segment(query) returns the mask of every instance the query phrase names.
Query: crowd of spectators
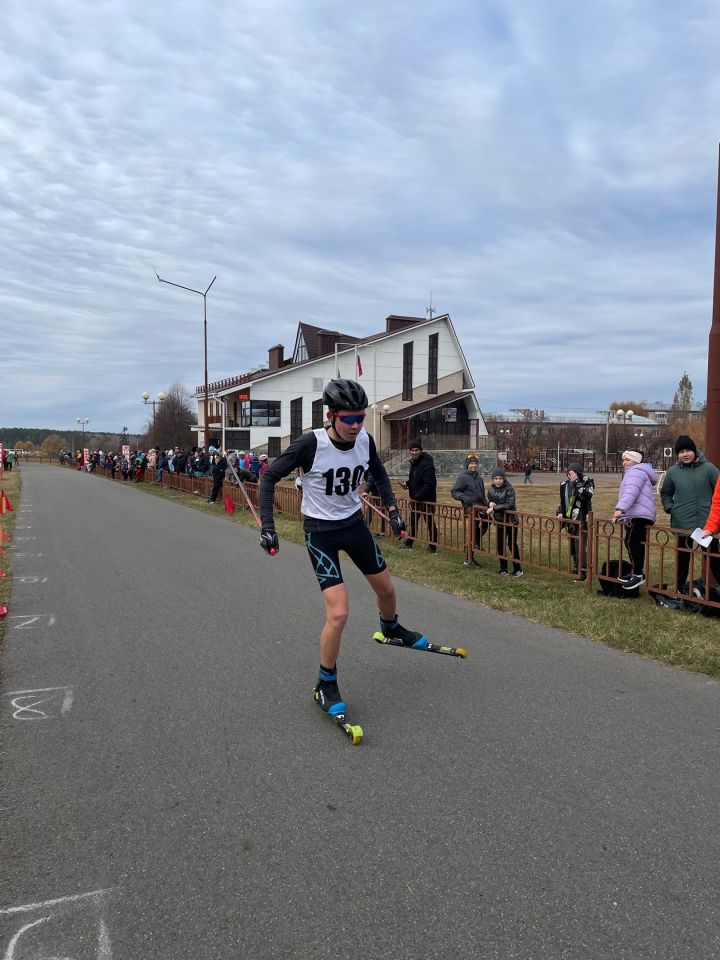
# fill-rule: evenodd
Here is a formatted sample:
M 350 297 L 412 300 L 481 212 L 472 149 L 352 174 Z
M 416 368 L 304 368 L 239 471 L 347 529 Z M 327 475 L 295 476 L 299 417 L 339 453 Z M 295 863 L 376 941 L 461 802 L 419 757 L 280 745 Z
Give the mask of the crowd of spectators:
M 688 575 L 693 547 L 692 530 L 703 529 L 716 538 L 704 549 L 709 562 L 702 567 L 720 575 L 720 551 L 717 538 L 720 533 L 720 470 L 703 456 L 690 436 L 679 436 L 675 446 L 677 461 L 662 479 L 661 502 L 675 531 L 677 549 L 675 590 L 689 593 Z M 74 462 L 78 470 L 99 471 L 127 482 L 142 482 L 148 467 L 155 469 L 155 483 L 161 483 L 165 472 L 213 480 L 208 504 L 217 504 L 225 480 L 257 483 L 269 464 L 267 455 L 244 450 L 220 450 L 212 445 L 205 447 L 138 450 L 113 452 L 92 451 L 86 463 L 82 451 L 64 455 L 64 461 Z M 501 465 L 492 470 L 488 488 L 480 473 L 477 455 L 470 452 L 452 488 L 451 496 L 462 504 L 466 515 L 473 511 L 472 543 L 463 564 L 478 567 L 475 550 L 482 550 L 483 538 L 495 529 L 494 545 L 487 541 L 485 551 L 497 555 L 500 575 L 508 575 L 510 562 L 515 578 L 523 575 L 517 532 L 518 520 L 515 490 Z M 623 475 L 612 520 L 623 525 L 623 538 L 631 566 L 631 572 L 619 579 L 624 590 L 633 590 L 644 583 L 647 533 L 656 520 L 655 472 L 639 451 L 627 450 L 622 454 Z M 427 553 L 436 554 L 439 533 L 436 521 L 437 479 L 433 457 L 423 449 L 420 438 L 409 442 L 408 479 L 399 482 L 409 495 L 409 530 L 401 548 L 411 550 L 420 531 L 427 531 Z M 592 508 L 594 482 L 578 463 L 571 463 L 559 488 L 560 500 L 556 515 L 569 538 L 572 569 L 578 584 L 587 581 L 588 516 Z M 523 472 L 526 482 L 532 472 L 526 465 Z M 382 520 L 379 536 L 386 534 Z M 369 483 L 365 493 L 375 494 Z M 4 465 L 11 470 L 9 455 Z M 374 518 L 368 510 L 367 523 Z
M 268 467 L 268 457 L 264 454 L 257 455 L 253 452 L 228 450 L 224 453 L 215 446 L 204 447 L 193 447 L 188 450 L 178 447 L 162 451 L 160 447 L 151 448 L 147 451 L 138 449 L 125 453 L 121 451 L 90 451 L 86 461 L 82 450 L 78 450 L 73 454 L 66 453 L 60 458 L 64 463 L 74 462 L 77 470 L 103 471 L 114 479 L 118 478 L 130 482 L 141 482 L 145 477 L 145 472 L 148 467 L 156 470 L 155 483 L 161 483 L 164 472 L 181 474 L 198 478 L 231 477 L 230 463 L 236 472 L 251 482 L 256 482 Z

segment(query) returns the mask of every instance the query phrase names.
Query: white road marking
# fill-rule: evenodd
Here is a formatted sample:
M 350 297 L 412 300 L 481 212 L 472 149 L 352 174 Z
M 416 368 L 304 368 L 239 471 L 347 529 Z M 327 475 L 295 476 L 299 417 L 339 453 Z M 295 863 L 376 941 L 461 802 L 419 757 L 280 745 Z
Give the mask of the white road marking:
M 15 630 L 32 628 L 38 626 L 53 626 L 56 621 L 55 615 L 51 614 L 41 614 L 37 615 L 13 615 L 6 618 L 9 620 L 21 620 L 25 622 L 13 625 Z
M 10 942 L 7 950 L 4 956 L 3 960 L 14 960 L 15 956 L 15 948 L 21 936 L 30 929 L 43 923 L 50 919 L 50 916 L 46 916 L 23 926 L 13 937 Z
M 26 576 L 14 577 L 13 580 L 16 583 L 31 583 L 29 584 L 45 583 L 48 581 L 48 577 L 42 577 L 35 575 L 24 575 Z
M 75 905 L 85 901 L 91 908 L 98 908 L 110 890 L 101 889 L 83 894 L 72 895 L 10 908 L 0 909 L 0 918 L 32 913 L 36 911 L 47 912 L 47 914 L 29 922 L 23 922 L 23 926 L 13 935 L 2 956 L 2 960 L 19 960 L 28 956 L 26 947 L 22 954 L 16 953 L 21 938 L 32 929 L 55 919 L 62 921 L 64 915 L 70 913 Z M 112 951 L 109 930 L 104 918 L 94 911 L 88 918 L 88 923 L 97 924 L 97 934 L 95 960 L 112 960 Z M 71 960 L 71 958 L 50 957 L 43 948 L 48 946 L 41 943 L 42 956 L 49 960 Z M 52 929 L 52 924 L 43 938 L 49 937 Z M 82 932 L 83 942 L 89 932 L 87 930 Z
M 10 699 L 11 706 L 14 710 L 13 719 L 25 721 L 34 720 L 52 719 L 69 711 L 73 703 L 73 691 L 70 687 L 59 686 L 61 687 L 41 688 L 30 690 L 14 691 L 2 696 Z M 59 706 L 59 714 L 39 709 L 41 704 L 52 703 Z

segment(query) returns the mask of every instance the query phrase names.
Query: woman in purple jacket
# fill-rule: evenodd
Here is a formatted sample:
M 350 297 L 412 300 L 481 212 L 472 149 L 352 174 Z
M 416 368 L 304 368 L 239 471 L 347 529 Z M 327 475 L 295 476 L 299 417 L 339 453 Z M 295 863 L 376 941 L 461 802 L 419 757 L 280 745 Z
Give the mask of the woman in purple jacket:
M 647 527 L 654 524 L 656 517 L 656 503 L 653 487 L 658 481 L 651 465 L 642 461 L 642 454 L 636 451 L 626 450 L 622 455 L 624 474 L 620 488 L 618 501 L 612 517 L 614 523 L 621 522 L 625 524 L 624 540 L 632 566 L 632 573 L 620 578 L 621 586 L 625 589 L 633 589 L 644 583 L 645 545 Z

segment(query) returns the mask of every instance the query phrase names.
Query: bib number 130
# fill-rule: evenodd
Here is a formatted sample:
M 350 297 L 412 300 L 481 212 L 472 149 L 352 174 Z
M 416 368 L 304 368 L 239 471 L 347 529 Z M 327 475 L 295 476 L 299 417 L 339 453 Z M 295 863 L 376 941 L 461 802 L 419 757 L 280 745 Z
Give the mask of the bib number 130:
M 326 482 L 325 493 L 328 496 L 336 495 L 341 496 L 347 495 L 351 490 L 355 490 L 363 480 L 365 475 L 365 467 L 359 465 L 351 472 L 350 467 L 341 467 L 336 470 L 330 469 L 324 473 L 322 475 Z

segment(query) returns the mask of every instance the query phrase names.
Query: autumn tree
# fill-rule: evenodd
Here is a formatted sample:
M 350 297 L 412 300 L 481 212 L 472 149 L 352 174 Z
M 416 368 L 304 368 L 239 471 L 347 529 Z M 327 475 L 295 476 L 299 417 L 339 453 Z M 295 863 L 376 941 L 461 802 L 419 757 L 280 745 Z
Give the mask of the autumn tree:
M 640 401 L 628 400 L 626 401 L 614 401 L 610 403 L 609 410 L 613 413 L 619 409 L 623 410 L 625 412 L 632 411 L 635 416 L 649 417 L 649 410 L 646 404 Z
M 44 440 L 41 446 L 41 453 L 49 457 L 58 457 L 60 453 L 66 450 L 67 445 L 65 440 L 57 434 L 49 434 Z

